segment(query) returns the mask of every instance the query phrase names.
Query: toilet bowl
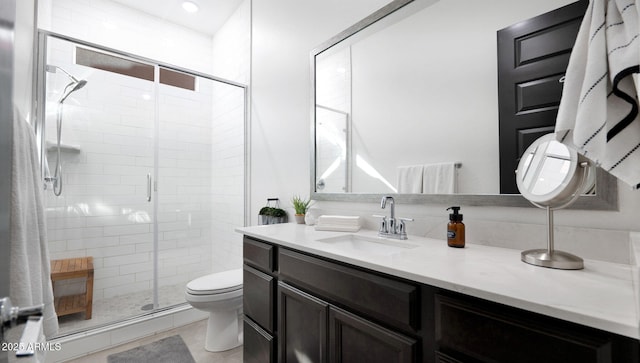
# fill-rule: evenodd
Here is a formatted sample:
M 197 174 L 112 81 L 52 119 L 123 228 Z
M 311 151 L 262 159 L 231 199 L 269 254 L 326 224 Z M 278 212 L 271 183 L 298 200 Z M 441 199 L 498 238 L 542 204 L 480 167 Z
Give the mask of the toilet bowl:
M 241 268 L 207 275 L 194 279 L 187 284 L 185 291 L 185 298 L 188 303 L 195 308 L 209 313 L 205 344 L 205 350 L 215 352 L 222 351 L 234 348 L 242 344 L 242 320 L 240 316 L 242 312 L 242 301 L 243 297 L 242 280 L 243 273 Z

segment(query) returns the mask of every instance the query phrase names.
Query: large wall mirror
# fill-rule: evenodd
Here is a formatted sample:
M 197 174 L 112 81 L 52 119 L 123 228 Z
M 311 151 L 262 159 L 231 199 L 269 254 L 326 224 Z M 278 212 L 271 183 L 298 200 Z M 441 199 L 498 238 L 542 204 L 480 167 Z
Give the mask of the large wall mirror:
M 311 53 L 312 89 L 311 119 L 312 123 L 311 194 L 314 200 L 357 201 L 378 201 L 381 194 L 392 194 L 399 201 L 413 203 L 436 203 L 530 207 L 530 203 L 518 194 L 500 194 L 497 62 L 496 31 L 571 3 L 576 0 L 494 0 L 490 1 L 462 0 L 396 0 L 319 46 Z M 606 172 L 598 171 L 595 194 L 582 196 L 573 208 L 609 210 L 617 210 L 617 181 Z M 412 191 L 411 173 L 414 166 L 444 167 L 444 173 L 436 177 L 449 183 L 449 174 L 454 178 L 453 188 Z

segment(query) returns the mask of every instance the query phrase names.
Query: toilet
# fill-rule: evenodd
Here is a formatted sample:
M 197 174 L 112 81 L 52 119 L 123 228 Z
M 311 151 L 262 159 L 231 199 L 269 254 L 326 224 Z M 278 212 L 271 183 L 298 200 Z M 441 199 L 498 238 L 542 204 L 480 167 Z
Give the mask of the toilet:
M 242 310 L 243 288 L 242 283 L 243 275 L 242 268 L 211 274 L 194 279 L 186 285 L 185 298 L 188 303 L 195 308 L 209 313 L 208 323 L 205 342 L 205 350 L 213 352 L 228 350 L 236 347 L 242 344 Z

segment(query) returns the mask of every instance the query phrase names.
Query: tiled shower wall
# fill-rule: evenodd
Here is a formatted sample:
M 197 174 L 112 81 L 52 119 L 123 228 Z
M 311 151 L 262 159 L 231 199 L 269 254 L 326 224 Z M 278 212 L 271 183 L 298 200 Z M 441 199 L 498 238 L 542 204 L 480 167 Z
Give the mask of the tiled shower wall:
M 214 90 L 212 148 L 212 159 L 211 170 L 215 176 L 212 180 L 212 206 L 210 226 L 212 232 L 213 254 L 213 271 L 215 272 L 242 267 L 242 236 L 234 230 L 237 226 L 244 226 L 244 177 L 245 173 L 244 146 L 244 96 L 244 90 L 216 83 Z
M 65 104 L 63 142 L 80 145 L 80 152 L 64 152 L 66 183 L 63 197 L 49 196 L 49 223 L 52 258 L 92 255 L 95 259 L 96 271 L 94 298 L 99 299 L 151 288 L 153 265 L 152 207 L 146 200 L 146 172 L 152 172 L 154 103 L 151 83 L 70 64 L 67 49 L 54 55 L 73 74 L 90 81 L 85 88 L 73 94 Z M 213 271 L 237 267 L 241 264 L 240 236 L 232 230 L 244 222 L 244 91 L 228 85 L 215 86 L 207 82 L 199 82 L 197 93 L 162 85 L 159 97 L 160 141 L 158 193 L 159 281 L 160 285 L 182 285 L 192 278 Z M 58 0 L 53 4 L 51 30 L 115 48 L 175 64 L 208 73 L 215 67 L 218 75 L 242 82 L 248 81 L 248 72 L 229 61 L 212 62 L 212 58 L 219 59 L 230 45 L 237 48 L 233 56 L 244 56 L 248 62 L 249 39 L 242 34 L 237 35 L 237 28 L 246 25 L 248 34 L 248 13 L 239 9 L 214 39 L 158 20 L 108 1 L 81 2 L 70 0 Z M 81 284 L 58 287 L 56 294 L 73 293 Z M 55 119 L 49 117 L 48 139 L 53 140 Z M 102 78 L 110 79 L 108 88 L 101 91 L 96 87 L 104 82 Z M 118 29 L 99 27 L 108 21 Z M 246 46 L 245 50 L 230 38 L 234 37 Z M 58 90 L 65 85 L 61 82 L 53 87 Z M 219 50 L 217 58 L 212 56 L 213 49 Z M 55 157 L 48 153 L 53 168 Z M 145 24 L 138 30 L 135 24 Z
M 212 229 L 214 249 L 213 254 L 213 271 L 219 271 L 242 267 L 242 235 L 236 232 L 234 228 L 244 225 L 245 181 L 244 161 L 245 149 L 245 119 L 240 115 L 245 113 L 244 106 L 244 95 L 240 95 L 240 90 L 227 87 L 217 86 L 214 90 L 213 119 L 213 194 Z M 250 31 L 250 0 L 245 0 L 213 38 L 213 74 L 242 84 L 249 84 L 249 69 L 251 36 Z
M 55 197 L 50 186 L 46 192 L 48 237 L 52 259 L 87 256 L 94 256 L 95 272 L 94 298 L 99 299 L 150 287 L 149 280 L 135 274 L 147 274 L 151 261 L 149 251 L 152 244 L 150 224 L 152 209 L 145 199 L 144 180 L 146 173 L 153 170 L 153 144 L 154 104 L 142 98 L 143 94 L 153 97 L 153 83 L 100 71 L 92 71 L 85 67 L 73 65 L 73 45 L 67 42 L 51 41 L 48 64 L 57 65 L 79 78 L 88 80 L 87 86 L 70 96 L 63 107 L 62 142 L 77 149 L 62 151 L 61 156 L 63 171 L 63 187 L 61 196 Z M 56 99 L 69 79 L 58 73 L 48 74 L 47 115 L 47 144 L 56 143 Z M 51 175 L 55 174 L 56 154 L 50 146 L 47 154 Z M 56 294 L 66 295 L 74 285 L 57 284 Z
M 158 202 L 159 286 L 183 284 L 195 277 L 208 273 L 212 267 L 211 218 L 212 174 L 212 81 L 200 80 L 197 92 L 160 84 L 157 107 L 151 82 L 71 64 L 69 59 L 74 50 L 70 42 L 51 42 L 55 50 L 49 64 L 57 64 L 88 81 L 86 87 L 68 97 L 63 110 L 63 143 L 77 147 L 77 151 L 62 151 L 64 179 L 63 192 L 59 197 L 54 196 L 50 187 L 47 193 L 48 227 L 52 258 L 94 256 L 95 269 L 94 298 L 100 299 L 153 288 L 153 203 Z M 159 119 L 159 168 L 157 201 L 147 202 L 147 173 L 154 175 L 154 144 L 156 106 Z M 55 112 L 55 102 L 48 102 L 47 139 L 55 140 Z M 52 80 L 48 100 L 58 99 L 54 92 L 65 87 L 57 81 L 61 76 L 49 75 Z M 49 164 L 52 173 L 55 166 L 56 153 L 48 152 Z M 68 294 L 64 287 L 57 286 L 57 294 Z

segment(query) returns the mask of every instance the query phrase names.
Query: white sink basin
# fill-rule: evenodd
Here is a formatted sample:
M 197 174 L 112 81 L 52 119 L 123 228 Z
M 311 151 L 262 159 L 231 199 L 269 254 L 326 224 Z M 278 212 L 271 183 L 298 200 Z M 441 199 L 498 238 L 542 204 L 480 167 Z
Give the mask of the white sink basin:
M 406 251 L 420 246 L 403 241 L 390 239 L 379 237 L 372 237 L 353 234 L 347 234 L 339 236 L 320 239 L 316 241 L 330 244 L 338 248 L 348 250 L 354 252 L 386 256 Z

